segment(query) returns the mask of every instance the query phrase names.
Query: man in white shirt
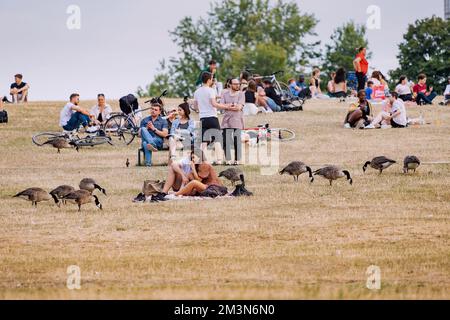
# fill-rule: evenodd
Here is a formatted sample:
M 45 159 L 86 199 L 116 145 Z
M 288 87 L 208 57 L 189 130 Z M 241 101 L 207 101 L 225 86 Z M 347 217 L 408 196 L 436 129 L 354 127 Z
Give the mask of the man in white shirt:
M 86 129 L 87 133 L 93 131 L 87 127 L 91 124 L 91 121 L 95 121 L 95 117 L 86 110 L 78 106 L 79 104 L 79 94 L 75 93 L 70 96 L 70 102 L 65 105 L 62 110 L 60 114 L 60 126 L 66 131 L 71 131 L 78 130 L 82 126 Z
M 222 135 L 219 121 L 217 115 L 217 110 L 228 110 L 237 111 L 237 107 L 218 103 L 216 99 L 216 92 L 211 87 L 213 83 L 213 75 L 207 71 L 202 74 L 202 86 L 194 92 L 194 98 L 195 100 L 194 105 L 194 109 L 199 112 L 202 131 L 202 148 L 205 152 L 208 144 L 213 143 L 215 144 L 215 151 L 216 161 L 221 159 L 220 155 Z

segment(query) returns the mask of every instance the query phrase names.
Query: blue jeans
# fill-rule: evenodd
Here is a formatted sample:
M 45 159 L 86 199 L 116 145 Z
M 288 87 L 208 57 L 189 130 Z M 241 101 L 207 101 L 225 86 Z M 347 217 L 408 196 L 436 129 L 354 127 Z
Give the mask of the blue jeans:
M 433 92 L 429 94 L 431 95 L 426 96 L 426 95 L 422 93 L 418 93 L 416 100 L 416 102 L 419 106 L 420 104 L 423 100 L 425 104 L 432 104 L 432 102 L 436 97 L 437 96 L 436 92 Z
M 150 144 L 154 147 L 159 150 L 161 150 L 163 146 L 163 139 L 160 137 L 155 135 L 155 133 L 151 132 L 146 128 L 142 128 L 141 131 L 142 143 L 142 147 L 144 151 L 145 157 L 145 161 L 146 165 L 151 165 L 152 163 L 152 151 L 148 150 L 148 149 L 147 145 Z
M 90 119 L 88 116 L 83 114 L 79 112 L 74 112 L 76 113 L 73 113 L 70 119 L 67 124 L 63 127 L 64 130 L 69 131 L 78 130 L 81 126 L 85 127 L 89 125 Z
M 281 111 L 281 107 L 277 105 L 273 99 L 267 97 L 267 103 L 270 108 L 273 112 L 279 112 Z

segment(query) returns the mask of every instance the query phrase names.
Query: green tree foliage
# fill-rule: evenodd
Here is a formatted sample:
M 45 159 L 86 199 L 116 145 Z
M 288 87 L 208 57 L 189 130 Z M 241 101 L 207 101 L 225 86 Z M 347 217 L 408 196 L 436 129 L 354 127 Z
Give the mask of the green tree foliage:
M 366 38 L 366 29 L 364 25 L 358 25 L 351 21 L 338 28 L 337 27 L 331 37 L 331 43 L 326 45 L 325 54 L 322 69 L 328 73 L 335 71 L 339 68 L 342 67 L 349 71 L 353 70 L 353 64 L 357 51 L 356 49 L 360 47 L 364 47 L 368 48 L 368 41 Z M 368 51 L 367 57 L 371 58 L 371 53 Z
M 402 75 L 406 75 L 413 80 L 417 79 L 418 74 L 423 73 L 427 75 L 429 84 L 433 86 L 440 94 L 444 89 L 447 82 L 447 78 L 450 74 L 450 20 L 445 20 L 439 17 L 433 16 L 433 17 L 416 21 L 415 23 L 409 26 L 403 41 L 399 46 L 399 53 L 398 57 L 400 67 L 390 73 L 391 77 L 396 80 Z
M 195 21 L 190 17 L 184 17 L 170 35 L 179 49 L 177 57 L 170 58 L 164 78 L 160 72 L 151 85 L 161 87 L 168 78 L 170 84 L 169 89 L 173 95 L 180 96 L 193 92 L 200 70 L 204 68 L 210 59 L 216 59 L 221 65 L 218 74 L 221 81 L 227 76 L 238 76 L 244 67 L 254 67 L 256 73 L 269 73 L 279 69 L 292 70 L 299 65 L 303 65 L 313 58 L 317 58 L 319 54 L 316 48 L 319 42 L 308 43 L 303 40 L 307 36 L 315 36 L 314 29 L 318 21 L 313 15 L 301 13 L 298 6 L 295 2 L 286 2 L 280 0 L 273 4 L 268 0 L 227 0 L 213 2 L 207 15 Z

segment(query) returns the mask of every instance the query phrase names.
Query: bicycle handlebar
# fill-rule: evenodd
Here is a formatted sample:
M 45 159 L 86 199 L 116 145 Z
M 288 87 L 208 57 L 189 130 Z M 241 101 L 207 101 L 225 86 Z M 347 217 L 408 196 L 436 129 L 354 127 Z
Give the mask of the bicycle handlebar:
M 144 102 L 146 104 L 151 103 L 153 101 L 158 101 L 163 97 L 167 95 L 168 91 L 169 90 L 164 90 L 158 98 L 153 98 L 149 100 Z

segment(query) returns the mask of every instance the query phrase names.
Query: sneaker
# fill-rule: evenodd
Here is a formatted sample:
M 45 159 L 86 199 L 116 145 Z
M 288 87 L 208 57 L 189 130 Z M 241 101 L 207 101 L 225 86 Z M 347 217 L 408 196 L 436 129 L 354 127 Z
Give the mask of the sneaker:
M 13 103 L 9 101 L 5 95 L 2 100 L 4 103 L 10 104 Z
M 372 124 L 369 125 L 364 127 L 364 129 L 375 129 L 375 126 Z
M 92 126 L 85 128 L 87 134 L 88 133 L 94 133 L 98 132 L 99 128 L 96 126 Z
M 143 193 L 139 193 L 137 197 L 132 201 L 135 203 L 142 203 L 146 201 L 146 198 L 144 194 Z
M 345 129 L 351 129 L 351 125 L 348 123 L 347 122 L 344 126 Z

